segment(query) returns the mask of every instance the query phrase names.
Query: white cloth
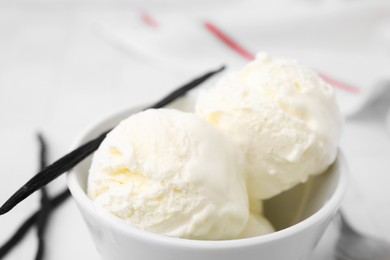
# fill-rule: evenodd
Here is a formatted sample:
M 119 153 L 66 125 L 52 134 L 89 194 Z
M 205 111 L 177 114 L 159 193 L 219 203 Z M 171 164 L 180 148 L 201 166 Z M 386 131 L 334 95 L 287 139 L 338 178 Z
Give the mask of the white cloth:
M 150 28 L 143 23 L 120 19 L 102 22 L 98 32 L 107 42 L 121 46 L 121 49 L 134 57 L 142 58 L 164 69 L 168 65 L 170 69 L 179 71 L 195 70 L 223 62 L 228 64 L 231 69 L 241 66 L 245 61 L 206 30 L 202 24 L 206 21 L 212 21 L 225 32 L 242 45 L 253 52 L 264 51 L 276 56 L 293 57 L 329 76 L 360 89 L 360 94 L 353 94 L 339 90 L 338 98 L 343 113 L 348 117 L 353 115 L 383 91 L 379 82 L 390 78 L 390 57 L 388 53 L 390 44 L 390 3 L 383 1 L 358 1 L 353 3 L 340 1 L 230 1 L 225 6 L 199 11 L 200 7 L 191 12 L 178 13 L 168 9 L 157 9 L 152 13 L 154 18 L 159 24 L 158 28 Z

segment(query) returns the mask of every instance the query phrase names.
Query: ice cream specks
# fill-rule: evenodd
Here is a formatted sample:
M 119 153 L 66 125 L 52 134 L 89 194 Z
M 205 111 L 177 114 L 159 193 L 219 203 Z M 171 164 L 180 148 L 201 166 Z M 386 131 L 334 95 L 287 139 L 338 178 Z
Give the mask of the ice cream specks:
M 242 162 L 239 151 L 212 127 L 193 114 L 170 109 L 149 110 L 133 115 L 119 124 L 105 139 L 94 156 L 90 170 L 88 184 L 88 194 L 91 199 L 108 211 L 131 225 L 150 232 L 171 236 L 194 239 L 213 240 L 237 238 L 247 224 L 249 216 L 249 209 Z
M 318 174 L 324 172 L 335 159 L 340 136 L 342 119 L 335 100 L 333 88 L 322 80 L 316 73 L 293 60 L 283 59 L 272 59 L 265 54 L 258 54 L 255 61 L 248 64 L 244 69 L 226 76 L 219 81 L 216 86 L 205 91 L 200 96 L 196 105 L 196 113 L 202 118 L 214 126 L 240 146 L 247 159 L 248 171 L 248 188 L 250 197 L 260 199 L 266 199 L 274 196 L 292 187 L 301 182 L 305 182 L 310 175 Z

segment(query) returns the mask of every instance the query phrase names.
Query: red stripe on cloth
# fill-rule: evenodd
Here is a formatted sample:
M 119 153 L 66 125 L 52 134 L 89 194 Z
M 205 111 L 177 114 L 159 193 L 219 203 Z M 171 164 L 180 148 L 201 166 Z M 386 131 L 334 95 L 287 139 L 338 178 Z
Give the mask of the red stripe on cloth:
M 342 82 L 341 82 L 322 73 L 318 73 L 323 80 L 334 87 L 348 92 L 358 94 L 360 91 L 360 89 Z
M 230 37 L 213 24 L 209 22 L 205 22 L 204 24 L 205 28 L 209 31 L 220 40 L 242 57 L 248 60 L 252 60 L 256 57 L 253 54 L 244 48 Z
M 231 49 L 242 57 L 247 60 L 252 60 L 256 57 L 236 41 L 229 36 L 220 29 L 214 24 L 210 22 L 205 22 L 204 24 L 205 28 L 221 41 Z M 322 73 L 319 73 L 320 77 L 326 82 L 334 87 L 347 92 L 356 94 L 360 92 L 360 89 L 350 85 L 343 83 L 332 78 Z
M 146 24 L 151 27 L 158 27 L 159 25 L 157 21 L 151 16 L 146 12 L 145 11 L 141 11 L 140 13 L 140 17 L 142 21 Z

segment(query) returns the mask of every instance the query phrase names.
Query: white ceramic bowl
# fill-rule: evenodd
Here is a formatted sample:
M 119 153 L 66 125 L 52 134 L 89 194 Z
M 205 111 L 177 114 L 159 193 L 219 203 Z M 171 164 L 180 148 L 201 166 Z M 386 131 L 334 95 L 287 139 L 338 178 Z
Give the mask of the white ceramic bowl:
M 276 197 L 266 201 L 265 208 L 266 214 L 278 231 L 264 236 L 245 239 L 221 241 L 202 241 L 174 238 L 146 232 L 127 225 L 94 204 L 86 195 L 88 171 L 91 160 L 91 156 L 76 167 L 68 174 L 68 182 L 69 188 L 90 230 L 97 249 L 105 260 L 126 260 L 130 259 L 149 260 L 216 260 L 229 259 L 252 260 L 256 259 L 289 260 L 300 260 L 308 258 L 339 208 L 347 185 L 346 164 L 343 156 L 340 152 L 337 160 L 331 168 L 325 173 L 310 179 L 307 183 L 298 186 Z M 75 144 L 75 147 L 97 136 L 105 130 L 115 126 L 120 120 L 129 116 L 135 110 L 128 110 L 114 115 L 88 129 Z

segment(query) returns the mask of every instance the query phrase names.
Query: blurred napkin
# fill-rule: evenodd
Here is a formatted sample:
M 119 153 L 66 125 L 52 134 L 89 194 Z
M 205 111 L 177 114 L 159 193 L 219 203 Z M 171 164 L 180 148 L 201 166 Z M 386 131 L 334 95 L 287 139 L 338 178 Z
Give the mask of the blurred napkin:
M 158 69 L 179 73 L 190 71 L 194 73 L 222 63 L 229 65 L 229 69 L 236 69 L 247 62 L 218 40 L 203 25 L 210 20 L 244 47 L 253 53 L 264 51 L 278 57 L 292 57 L 339 81 L 358 88 L 358 94 L 338 89 L 338 98 L 342 112 L 348 118 L 358 113 L 373 100 L 377 99 L 388 87 L 380 83 L 390 78 L 390 57 L 389 52 L 390 26 L 390 3 L 386 1 L 280 1 L 231 1 L 222 7 L 196 8 L 192 11 L 187 10 L 180 13 L 173 9 L 151 9 L 153 16 L 147 16 L 154 21 L 152 25 L 145 20 L 145 13 L 139 13 L 140 21 L 135 23 L 133 19 L 121 19 L 101 22 L 97 27 L 97 33 L 106 41 L 116 48 L 143 62 L 148 62 Z
M 387 123 L 387 130 L 390 135 L 390 109 L 387 114 L 386 125 Z

